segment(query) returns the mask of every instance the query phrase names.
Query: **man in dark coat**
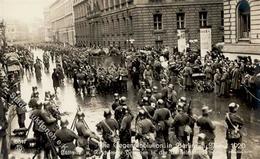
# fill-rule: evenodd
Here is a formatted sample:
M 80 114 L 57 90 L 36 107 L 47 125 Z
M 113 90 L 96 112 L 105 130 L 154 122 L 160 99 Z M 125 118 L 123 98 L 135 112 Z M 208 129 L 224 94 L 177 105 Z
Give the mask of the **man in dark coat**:
M 132 139 L 131 123 L 133 119 L 133 116 L 127 106 L 124 106 L 123 112 L 124 110 L 124 116 L 122 120 L 119 133 L 120 140 L 119 144 L 123 146 L 120 147 L 120 159 L 133 159 L 132 148 L 132 144 L 131 137 Z
M 153 121 L 157 123 L 156 127 L 156 141 L 160 148 L 158 148 L 158 152 L 162 154 L 163 153 L 164 153 L 166 149 L 169 142 L 169 135 L 167 122 L 171 115 L 170 110 L 166 108 L 165 109 L 165 104 L 163 100 L 161 99 L 159 99 L 157 103 L 158 109 L 155 110 L 153 118 Z
M 37 81 L 41 81 L 42 74 L 41 73 L 42 69 L 42 65 L 40 61 L 41 60 L 36 60 L 36 63 L 34 65 L 35 73 Z
M 73 141 L 78 139 L 78 136 L 71 130 L 67 128 L 67 127 L 69 123 L 67 119 L 61 119 L 60 123 L 61 129 L 57 130 L 55 133 L 55 134 L 57 138 L 59 142 L 60 140 L 59 150 L 59 154 L 61 159 L 73 159 L 73 155 L 75 151 L 76 146 Z
M 119 102 L 119 94 L 118 93 L 114 93 L 114 100 L 112 105 L 112 109 L 115 111 L 116 108 L 120 105 Z
M 134 89 L 139 89 L 140 85 L 139 86 L 140 75 L 139 71 L 135 68 L 137 67 L 133 67 L 132 70 L 131 74 L 132 80 L 132 82 Z
M 185 128 L 189 123 L 189 117 L 184 111 L 184 104 L 182 103 L 183 104 L 178 104 L 177 109 L 178 112 L 177 113 L 174 118 L 172 125 L 175 129 L 175 132 L 177 140 L 181 145 L 181 148 L 182 146 L 187 154 L 188 148 L 188 135 L 190 135 L 185 132 Z
M 154 144 L 155 139 L 154 137 L 155 127 L 152 121 L 148 118 L 146 113 L 144 110 L 140 110 L 138 114 L 139 119 L 138 120 L 136 124 L 136 129 L 137 133 L 136 135 L 136 139 L 139 139 L 139 143 L 140 145 L 139 147 L 142 158 L 143 159 L 151 159 L 153 155 L 152 154 L 152 150 L 153 150 L 151 145 Z
M 86 125 L 84 117 L 85 117 L 84 113 L 82 112 L 78 112 L 77 115 L 78 120 L 75 125 L 79 138 L 77 144 L 85 150 L 88 150 L 89 156 L 98 155 L 99 155 L 100 148 L 99 147 L 99 143 L 100 139 L 99 138 L 95 133 L 91 131 L 89 127 Z
M 206 135 L 205 140 L 205 146 L 207 149 L 208 155 L 210 159 L 214 158 L 213 157 L 214 144 L 215 136 L 214 129 L 215 131 L 215 126 L 209 117 L 209 112 L 211 111 L 207 106 L 203 106 L 202 111 L 202 117 L 200 117 L 197 121 L 197 125 L 200 129 L 200 133 L 202 133 Z
M 55 93 L 56 95 L 57 93 L 57 88 L 60 87 L 60 75 L 57 70 L 58 69 L 53 69 L 52 78 L 53 82 L 53 86 Z

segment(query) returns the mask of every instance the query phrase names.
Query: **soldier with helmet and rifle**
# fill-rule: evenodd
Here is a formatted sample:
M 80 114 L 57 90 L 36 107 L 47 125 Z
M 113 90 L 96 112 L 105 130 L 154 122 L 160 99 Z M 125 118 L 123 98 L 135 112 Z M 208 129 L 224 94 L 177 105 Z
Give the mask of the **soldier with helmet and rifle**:
M 100 122 L 96 125 L 99 132 L 101 132 L 103 139 L 103 149 L 102 147 L 103 153 L 103 159 L 107 159 L 107 155 L 109 151 L 110 153 L 110 159 L 115 159 L 116 147 L 118 139 L 118 133 L 119 127 L 118 122 L 114 119 L 112 118 L 112 114 L 110 110 L 108 109 L 107 108 L 104 112 L 104 115 L 105 119 Z

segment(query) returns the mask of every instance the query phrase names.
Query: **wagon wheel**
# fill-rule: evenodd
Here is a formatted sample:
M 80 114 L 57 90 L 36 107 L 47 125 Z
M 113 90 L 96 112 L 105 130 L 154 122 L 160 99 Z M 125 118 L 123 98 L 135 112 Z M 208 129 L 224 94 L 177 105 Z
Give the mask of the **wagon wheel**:
M 204 92 L 204 89 L 201 83 L 199 82 L 198 82 L 194 85 L 196 85 L 196 88 L 197 92 Z

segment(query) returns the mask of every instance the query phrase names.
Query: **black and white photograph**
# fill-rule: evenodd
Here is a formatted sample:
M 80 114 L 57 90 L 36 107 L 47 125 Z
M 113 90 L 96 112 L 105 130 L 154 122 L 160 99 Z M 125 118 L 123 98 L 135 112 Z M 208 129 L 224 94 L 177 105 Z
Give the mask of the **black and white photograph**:
M 0 0 L 0 159 L 260 159 L 260 0 Z

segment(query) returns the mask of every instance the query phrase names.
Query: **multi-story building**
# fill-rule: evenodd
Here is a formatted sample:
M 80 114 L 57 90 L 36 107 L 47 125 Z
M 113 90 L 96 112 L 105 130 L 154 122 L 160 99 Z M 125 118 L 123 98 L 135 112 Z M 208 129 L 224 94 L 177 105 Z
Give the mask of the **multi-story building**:
M 223 40 L 223 0 L 138 0 L 74 0 L 75 32 L 76 30 L 76 43 L 81 45 L 84 44 L 88 46 L 95 45 L 101 45 L 106 46 L 115 45 L 124 48 L 132 44 L 136 47 L 168 45 L 169 46 L 177 46 L 179 37 L 177 34 L 179 30 L 183 32 L 185 37 L 186 42 L 193 41 L 190 45 L 193 47 L 200 47 L 200 28 L 211 28 L 212 44 L 224 41 Z
M 12 42 L 10 43 L 17 42 L 25 41 L 29 40 L 30 36 L 29 38 L 29 29 L 27 25 L 19 21 L 15 20 L 9 20 L 5 22 L 6 26 L 5 35 L 6 33 L 6 38 L 7 42 Z
M 225 40 L 224 51 L 226 55 L 232 58 L 236 57 L 237 55 L 248 56 L 250 55 L 253 58 L 259 58 L 260 52 L 259 53 L 260 47 L 260 0 L 224 0 L 224 32 Z
M 74 24 L 73 7 L 72 3 L 73 4 L 72 0 L 56 0 L 49 8 L 49 16 L 51 25 L 52 35 L 52 40 L 56 42 L 68 43 L 72 45 L 76 44 L 75 43 L 75 37 Z
M 44 40 L 47 42 L 51 41 L 52 36 L 51 29 L 50 16 L 49 12 L 49 8 L 45 8 L 44 11 Z

